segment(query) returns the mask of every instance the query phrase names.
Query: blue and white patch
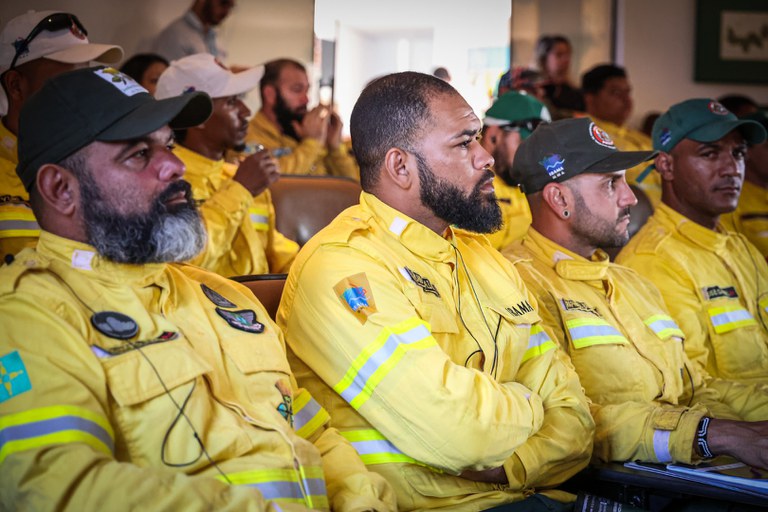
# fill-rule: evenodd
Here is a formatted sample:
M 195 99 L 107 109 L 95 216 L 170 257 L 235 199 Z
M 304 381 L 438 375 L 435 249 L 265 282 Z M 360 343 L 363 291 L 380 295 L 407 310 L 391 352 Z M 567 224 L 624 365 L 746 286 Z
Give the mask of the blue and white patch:
M 564 164 L 566 160 L 558 154 L 550 154 L 538 163 L 543 166 L 551 178 L 554 180 L 560 177 L 565 174 Z
M 0 403 L 8 400 L 20 394 L 30 390 L 32 387 L 28 372 L 18 351 L 14 351 L 0 357 Z
M 666 146 L 670 143 L 672 136 L 671 130 L 668 128 L 663 128 L 659 136 L 659 141 L 662 146 Z

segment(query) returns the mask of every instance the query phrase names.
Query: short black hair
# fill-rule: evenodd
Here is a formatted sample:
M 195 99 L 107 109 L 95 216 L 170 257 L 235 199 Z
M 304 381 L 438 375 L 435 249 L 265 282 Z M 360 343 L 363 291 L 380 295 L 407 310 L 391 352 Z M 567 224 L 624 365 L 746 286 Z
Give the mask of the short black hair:
M 603 64 L 594 67 L 584 73 L 582 77 L 581 88 L 584 94 L 596 94 L 604 87 L 607 80 L 611 78 L 626 78 L 627 74 L 624 68 L 611 64 Z
M 370 193 L 379 179 L 380 168 L 387 150 L 398 147 L 408 151 L 414 151 L 413 141 L 417 140 L 423 127 L 429 123 L 431 116 L 429 101 L 433 98 L 443 95 L 459 94 L 449 83 L 431 75 L 415 72 L 402 72 L 384 76 L 369 83 L 362 92 L 351 113 L 350 128 L 353 150 L 360 168 L 360 178 L 362 189 Z
M 260 81 L 260 91 L 263 91 L 264 87 L 268 85 L 276 85 L 282 71 L 285 67 L 294 67 L 306 73 L 306 68 L 302 63 L 296 60 L 288 58 L 279 58 L 265 63 L 264 68 L 264 73 Z
M 755 100 L 747 96 L 738 94 L 729 94 L 717 98 L 717 101 L 723 105 L 728 110 L 733 113 L 738 117 L 742 117 L 747 114 L 754 111 L 759 110 L 759 106 Z
M 164 64 L 165 66 L 169 66 L 169 61 L 160 55 L 152 53 L 142 53 L 131 56 L 121 67 L 120 71 L 134 79 L 137 82 L 141 83 L 142 78 L 147 69 L 153 64 L 158 62 Z

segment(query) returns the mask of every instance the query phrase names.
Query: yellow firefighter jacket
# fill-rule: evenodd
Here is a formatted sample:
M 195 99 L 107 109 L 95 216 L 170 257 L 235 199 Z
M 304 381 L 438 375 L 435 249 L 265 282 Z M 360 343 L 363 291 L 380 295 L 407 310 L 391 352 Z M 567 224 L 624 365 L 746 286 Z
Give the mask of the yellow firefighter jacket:
M 7 129 L 0 118 L 0 266 L 5 262 L 7 257 L 14 255 L 22 249 L 28 247 L 34 247 L 40 234 L 40 230 L 29 204 L 29 197 L 15 170 L 18 163 L 17 150 L 17 137 Z
M 90 246 L 42 232 L 37 249 L 20 252 L 14 264 L 0 270 L 0 474 L 0 508 L 8 510 L 306 510 L 393 510 L 386 502 L 388 489 L 379 476 L 367 472 L 352 448 L 332 429 L 324 430 L 329 415 L 303 390 L 297 388 L 286 358 L 282 335 L 245 287 L 189 265 L 124 265 L 102 260 Z
M 495 176 L 493 183 L 502 213 L 503 224 L 500 230 L 486 236 L 493 247 L 500 250 L 515 241 L 522 238 L 526 233 L 531 223 L 531 214 L 528 202 L 526 197 L 519 187 L 508 185 L 500 176 Z
M 741 233 L 754 245 L 758 248 L 764 257 L 768 258 L 768 190 L 745 179 L 737 208 L 734 212 L 721 216 L 721 222 L 727 229 Z
M 178 145 L 173 151 L 186 165 L 184 179 L 192 185 L 194 199 L 202 202 L 200 209 L 208 236 L 206 248 L 190 262 L 224 276 L 231 276 L 286 272 L 298 251 L 298 244 L 282 235 L 275 227 L 275 213 L 269 189 L 254 197 L 240 184 L 232 180 L 237 167 L 222 160 L 215 161 Z
M 274 124 L 260 111 L 250 120 L 246 141 L 255 144 L 260 144 L 271 150 L 279 149 L 286 153 L 278 157 L 282 174 L 300 174 L 341 176 L 359 180 L 359 170 L 357 164 L 345 144 L 341 144 L 337 149 L 329 152 L 323 144 L 315 139 L 309 137 L 299 141 L 290 136 L 282 134 Z
M 768 420 L 768 389 L 714 379 L 701 373 L 686 357 L 683 347 L 685 335 L 668 313 L 660 294 L 654 285 L 631 269 L 610 263 L 606 254 L 599 250 L 590 261 L 558 245 L 531 228 L 523 241 L 507 248 L 504 253 L 516 266 L 529 289 L 539 300 L 540 316 L 569 354 L 592 405 L 596 426 L 594 456 L 603 461 L 639 460 L 657 462 L 679 461 L 689 463 L 697 457 L 691 453 L 697 425 L 703 415 L 727 419 Z
M 513 501 L 558 484 L 585 467 L 591 454 L 593 423 L 578 379 L 566 356 L 541 328 L 535 300 L 527 291 L 512 265 L 481 236 L 449 228 L 443 237 L 364 192 L 359 205 L 347 209 L 303 248 L 290 272 L 277 318 L 284 331 L 297 377 L 333 416 L 334 425 L 351 441 L 369 468 L 382 474 L 396 489 L 400 510 L 440 510 L 474 511 Z M 509 485 L 470 481 L 458 475 L 464 471 L 504 467 Z
M 766 383 L 768 379 L 768 331 L 765 326 L 768 316 L 768 265 L 756 248 L 742 235 L 722 229 L 710 230 L 688 219 L 662 203 L 645 226 L 634 236 L 617 257 L 617 262 L 629 266 L 652 281 L 659 289 L 672 316 L 686 335 L 685 349 L 690 359 L 713 376 L 731 380 L 740 380 Z

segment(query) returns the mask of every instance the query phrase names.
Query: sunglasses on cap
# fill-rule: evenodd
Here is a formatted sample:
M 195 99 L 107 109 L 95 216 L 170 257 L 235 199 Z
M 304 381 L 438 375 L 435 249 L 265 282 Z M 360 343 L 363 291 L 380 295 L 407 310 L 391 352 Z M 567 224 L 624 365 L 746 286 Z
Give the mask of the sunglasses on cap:
M 68 13 L 56 13 L 48 16 L 43 19 L 33 28 L 25 39 L 14 43 L 16 49 L 14 57 L 9 68 L 13 69 L 19 57 L 28 50 L 29 45 L 41 32 L 46 31 L 53 32 L 66 29 L 72 29 L 73 26 L 81 32 L 83 36 L 87 36 L 87 31 L 75 15 Z
M 541 119 L 526 119 L 528 120 L 523 120 L 511 122 L 507 124 L 500 126 L 501 129 L 505 131 L 517 131 L 521 129 L 525 129 L 532 132 L 541 124 L 547 122 Z

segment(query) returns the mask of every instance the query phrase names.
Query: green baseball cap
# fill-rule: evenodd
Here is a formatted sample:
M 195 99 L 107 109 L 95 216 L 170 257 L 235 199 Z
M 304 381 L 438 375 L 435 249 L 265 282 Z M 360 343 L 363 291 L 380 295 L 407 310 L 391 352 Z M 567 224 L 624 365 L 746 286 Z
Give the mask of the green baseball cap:
M 551 116 L 546 106 L 533 96 L 515 91 L 510 91 L 499 97 L 487 111 L 483 123 L 488 126 L 511 127 L 519 128 L 522 138 L 527 138 L 542 121 L 551 122 Z
M 749 144 L 758 144 L 766 140 L 766 131 L 761 124 L 753 120 L 738 118 L 715 100 L 706 98 L 699 98 L 688 100 L 675 104 L 655 121 L 652 131 L 653 148 L 660 151 L 669 152 L 683 139 L 689 139 L 699 142 L 711 142 L 716 141 L 724 137 L 733 130 L 738 129 Z
M 189 128 L 205 121 L 212 113 L 212 101 L 206 93 L 198 92 L 161 100 L 157 100 L 131 78 L 110 67 L 101 66 L 81 69 L 59 75 L 47 81 L 43 87 L 26 101 L 20 113 L 19 121 L 17 174 L 28 191 L 32 189 L 40 165 L 58 162 L 94 141 L 117 141 L 134 139 L 148 134 L 168 124 L 175 129 Z
M 584 173 L 608 173 L 630 168 L 655 157 L 656 151 L 619 151 L 608 134 L 588 118 L 574 118 L 561 120 L 538 127 L 533 134 L 522 142 L 515 154 L 511 175 L 518 176 L 524 192 L 530 194 L 540 191 L 550 182 L 562 182 Z

